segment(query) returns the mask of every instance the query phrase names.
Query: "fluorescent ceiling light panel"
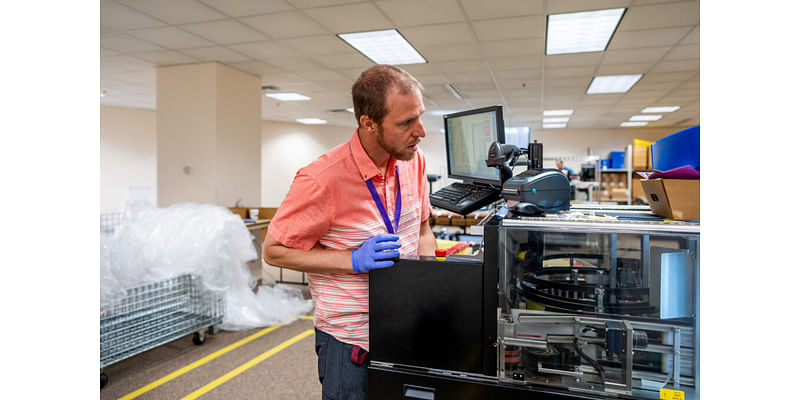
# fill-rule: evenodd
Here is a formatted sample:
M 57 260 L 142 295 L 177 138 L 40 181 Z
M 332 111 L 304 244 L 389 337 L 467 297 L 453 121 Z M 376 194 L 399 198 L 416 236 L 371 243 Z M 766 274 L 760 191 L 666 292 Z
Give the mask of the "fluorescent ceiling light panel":
M 611 9 L 548 15 L 547 24 L 547 32 L 546 55 L 565 54 L 589 52 L 605 51 L 625 11 L 625 8 Z
M 571 109 L 563 109 L 559 110 L 547 110 L 543 111 L 543 116 L 569 116 L 573 114 L 573 110 Z
M 550 123 L 546 124 L 543 124 L 542 127 L 546 129 L 551 128 L 564 128 L 568 125 L 565 123 Z
M 310 97 L 302 95 L 298 93 L 290 92 L 285 92 L 283 93 L 266 93 L 265 96 L 276 99 L 282 101 L 306 101 L 311 99 Z
M 376 64 L 402 65 L 411 64 L 419 64 L 427 62 L 417 50 L 395 29 L 341 34 L 336 35 Z
M 354 108 L 350 107 L 352 108 L 346 108 L 346 111 L 353 113 L 354 113 Z
M 625 122 L 621 122 L 620 126 L 625 127 L 629 127 L 644 126 L 648 124 L 648 122 L 634 122 L 629 121 Z
M 642 113 L 661 113 L 672 112 L 676 111 L 681 108 L 679 107 L 681 106 L 662 106 L 658 107 L 648 107 L 644 109 L 641 110 Z
M 303 124 L 312 125 L 326 124 L 327 122 L 328 121 L 322 119 L 316 118 L 299 118 L 295 120 Z
M 654 121 L 658 120 L 662 118 L 662 115 L 635 115 L 631 117 L 628 119 L 631 121 Z
M 551 118 L 543 118 L 543 123 L 556 123 L 567 122 L 569 121 L 569 117 L 553 117 Z
M 643 75 L 641 74 L 631 74 L 627 75 L 619 75 L 595 76 L 592 81 L 585 94 L 599 94 L 620 93 L 624 93 L 629 91 L 633 85 L 639 81 Z

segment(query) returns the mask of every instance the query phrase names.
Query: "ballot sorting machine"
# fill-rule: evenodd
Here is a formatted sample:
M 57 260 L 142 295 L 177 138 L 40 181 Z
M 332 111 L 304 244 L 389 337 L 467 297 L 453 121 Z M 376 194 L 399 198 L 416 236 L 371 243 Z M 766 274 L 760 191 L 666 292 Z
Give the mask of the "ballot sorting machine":
M 536 399 L 589 398 L 659 399 L 664 391 L 691 399 L 699 399 L 699 267 L 700 237 L 699 224 L 661 221 L 608 221 L 549 216 L 534 218 L 493 218 L 484 228 L 484 257 L 463 257 L 403 259 L 393 268 L 370 273 L 370 337 L 369 398 L 393 399 L 480 398 Z

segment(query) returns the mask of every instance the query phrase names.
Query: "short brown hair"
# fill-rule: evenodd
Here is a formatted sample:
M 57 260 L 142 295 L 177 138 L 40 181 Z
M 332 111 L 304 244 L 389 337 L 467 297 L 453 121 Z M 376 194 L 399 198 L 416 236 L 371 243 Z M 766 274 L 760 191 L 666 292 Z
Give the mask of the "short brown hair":
M 393 86 L 398 88 L 401 94 L 408 94 L 415 89 L 422 92 L 424 88 L 415 78 L 405 71 L 397 67 L 389 65 L 376 65 L 362 72 L 360 76 L 351 89 L 355 117 L 360 127 L 360 115 L 366 115 L 379 125 L 388 112 L 386 105 L 386 99 L 388 91 Z

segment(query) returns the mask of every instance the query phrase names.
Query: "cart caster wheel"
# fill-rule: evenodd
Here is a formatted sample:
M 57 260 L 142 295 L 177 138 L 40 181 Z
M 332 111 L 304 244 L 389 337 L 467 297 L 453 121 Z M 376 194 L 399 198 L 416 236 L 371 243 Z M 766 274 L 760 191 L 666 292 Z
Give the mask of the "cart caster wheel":
M 217 335 L 219 332 L 219 328 L 217 325 L 213 325 L 211 326 L 210 326 L 207 332 L 208 334 L 213 335 Z
M 108 380 L 108 378 L 106 374 L 102 372 L 100 374 L 100 385 L 101 389 L 107 384 Z
M 193 335 L 192 341 L 194 345 L 202 345 L 205 341 L 205 336 L 203 335 L 199 332 L 195 332 Z

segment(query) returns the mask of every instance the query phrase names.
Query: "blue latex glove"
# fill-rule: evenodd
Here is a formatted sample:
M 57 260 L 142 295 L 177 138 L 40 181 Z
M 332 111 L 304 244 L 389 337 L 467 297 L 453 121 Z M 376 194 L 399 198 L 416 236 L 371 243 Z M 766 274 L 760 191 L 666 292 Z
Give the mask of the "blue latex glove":
M 357 249 L 353 250 L 351 254 L 352 266 L 355 271 L 360 273 L 369 271 L 373 269 L 390 267 L 395 263 L 389 259 L 399 257 L 399 251 L 396 251 L 402 246 L 399 242 L 399 236 L 392 234 L 380 233 L 367 240 Z

